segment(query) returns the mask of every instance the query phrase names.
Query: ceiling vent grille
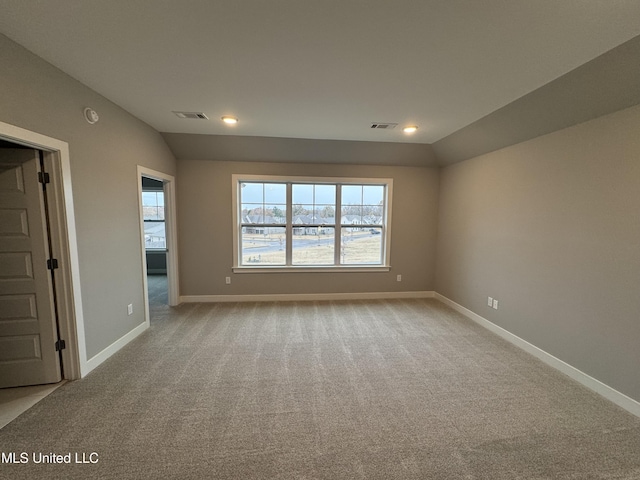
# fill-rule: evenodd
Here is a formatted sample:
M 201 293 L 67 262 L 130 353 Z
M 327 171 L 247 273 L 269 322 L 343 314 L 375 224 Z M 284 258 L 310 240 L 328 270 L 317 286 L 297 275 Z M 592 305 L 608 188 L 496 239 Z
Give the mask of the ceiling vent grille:
M 199 119 L 206 120 L 210 119 L 203 113 L 199 112 L 187 112 L 173 111 L 174 114 L 180 118 L 187 119 Z
M 377 123 L 372 123 L 370 128 L 373 129 L 385 129 L 390 130 L 395 128 L 398 124 L 396 123 L 385 123 L 375 122 Z

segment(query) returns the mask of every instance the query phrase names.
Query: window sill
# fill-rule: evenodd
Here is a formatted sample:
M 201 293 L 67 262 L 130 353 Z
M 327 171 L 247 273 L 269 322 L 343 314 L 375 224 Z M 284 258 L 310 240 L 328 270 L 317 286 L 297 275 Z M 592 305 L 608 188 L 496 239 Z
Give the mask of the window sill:
M 363 273 L 390 272 L 391 266 L 382 266 L 378 265 L 374 266 L 357 265 L 357 266 L 292 266 L 288 267 L 276 266 L 263 266 L 259 267 L 247 266 L 237 266 L 232 268 L 232 272 L 241 274 L 250 273 L 252 274 L 257 273 L 320 273 Z

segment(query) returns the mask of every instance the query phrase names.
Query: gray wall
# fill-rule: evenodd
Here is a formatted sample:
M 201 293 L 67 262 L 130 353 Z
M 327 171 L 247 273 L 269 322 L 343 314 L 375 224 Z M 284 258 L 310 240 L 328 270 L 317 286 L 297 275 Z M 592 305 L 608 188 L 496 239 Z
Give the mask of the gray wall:
M 426 291 L 434 289 L 434 268 L 438 183 L 438 169 L 425 167 L 394 167 L 350 165 L 300 164 L 179 160 L 178 165 L 178 178 L 177 183 L 180 268 L 180 295 L 234 295 L 245 294 L 363 292 Z M 368 177 L 394 178 L 392 232 L 391 271 L 382 273 L 302 273 L 232 274 L 232 177 L 233 173 L 244 174 Z M 232 285 L 225 285 L 225 276 L 232 276 Z M 396 282 L 396 274 L 402 274 L 402 282 Z
M 431 167 L 438 166 L 431 144 L 419 144 L 359 141 L 263 137 L 224 135 L 211 135 L 176 133 L 162 133 L 163 137 L 178 160 L 189 159 L 224 161 L 240 161 L 290 163 L 386 165 L 403 166 Z
M 114 104 L 0 34 L 0 121 L 11 124 L 68 142 L 69 146 L 77 229 L 87 352 L 89 359 L 143 322 L 142 265 L 137 191 L 138 183 L 136 168 L 137 164 L 175 175 L 175 159 L 158 133 Z M 100 121 L 93 126 L 83 119 L 83 110 L 87 105 L 93 108 L 100 114 Z M 128 317 L 126 305 L 134 304 L 134 314 Z
M 628 396 L 640 400 L 640 139 L 640 106 L 624 110 L 445 168 L 441 175 L 437 257 L 436 290 L 440 293 Z M 487 308 L 487 295 L 499 299 L 498 311 Z
M 435 142 L 432 147 L 440 165 L 449 165 L 515 144 L 639 104 L 640 100 L 640 36 L 637 36 L 560 77 L 463 128 Z

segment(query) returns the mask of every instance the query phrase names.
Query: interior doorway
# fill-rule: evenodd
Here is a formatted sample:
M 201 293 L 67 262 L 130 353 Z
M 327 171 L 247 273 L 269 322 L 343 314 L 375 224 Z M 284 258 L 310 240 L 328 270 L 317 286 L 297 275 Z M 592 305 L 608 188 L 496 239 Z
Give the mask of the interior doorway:
M 164 182 L 142 175 L 142 203 L 145 245 L 146 273 L 148 290 L 147 295 L 150 312 L 150 321 L 155 322 L 165 315 L 168 302 L 167 259 L 166 224 L 165 214 L 166 210 L 164 194 Z
M 55 277 L 57 264 L 50 239 L 50 225 L 48 204 L 51 200 L 46 189 L 50 173 L 46 171 L 42 152 L 28 148 L 8 148 L 0 148 L 0 347 L 0 388 L 57 383 L 62 379 L 61 344 L 59 333 Z
M 0 241 L 2 250 L 0 324 L 2 331 L 0 386 L 12 386 L 45 384 L 67 379 L 77 379 L 86 373 L 86 357 L 72 191 L 71 187 L 68 145 L 64 142 L 4 123 L 0 121 L 0 149 L 4 152 L 0 161 L 2 173 L 0 207 Z
M 139 166 L 138 171 L 139 204 L 141 228 L 141 241 L 145 302 L 145 313 L 146 321 L 150 324 L 152 319 L 159 320 L 166 316 L 169 307 L 179 304 L 177 273 L 177 243 L 175 209 L 175 181 L 173 176 Z

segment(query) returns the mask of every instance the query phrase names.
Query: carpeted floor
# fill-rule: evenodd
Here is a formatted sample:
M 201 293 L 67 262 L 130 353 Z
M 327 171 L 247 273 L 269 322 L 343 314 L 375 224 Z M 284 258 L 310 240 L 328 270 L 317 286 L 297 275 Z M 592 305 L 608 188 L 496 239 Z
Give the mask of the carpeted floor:
M 148 297 L 150 313 L 150 322 L 154 323 L 165 319 L 171 310 L 168 307 L 168 289 L 167 276 L 154 274 L 155 275 L 147 275 L 148 293 Z
M 479 327 L 436 300 L 411 300 L 219 304 L 188 304 L 159 311 L 152 328 L 82 380 L 66 384 L 0 431 L 0 452 L 28 453 L 29 464 L 0 464 L 0 477 L 10 479 L 70 478 L 195 479 L 553 479 L 640 479 L 640 420 Z M 65 453 L 99 461 L 94 464 L 33 464 L 32 453 Z

